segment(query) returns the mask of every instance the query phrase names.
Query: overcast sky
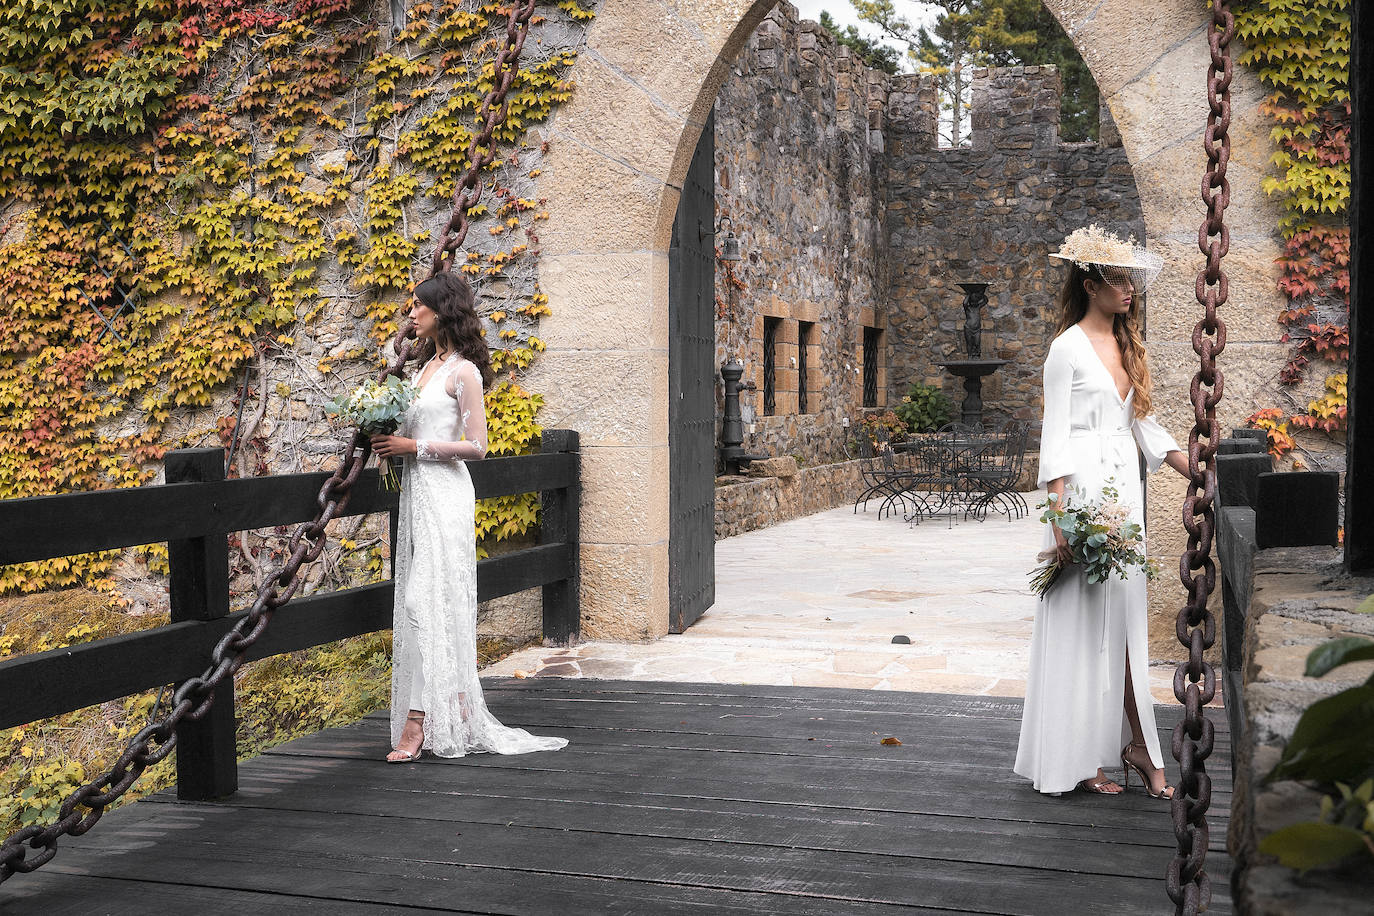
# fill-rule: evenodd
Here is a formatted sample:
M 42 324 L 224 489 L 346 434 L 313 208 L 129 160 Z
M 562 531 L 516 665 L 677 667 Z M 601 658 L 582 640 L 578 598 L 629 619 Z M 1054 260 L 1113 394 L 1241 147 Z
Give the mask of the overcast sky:
M 864 36 L 881 38 L 881 32 L 874 25 L 860 21 L 848 0 L 790 0 L 798 10 L 802 19 L 819 21 L 822 10 L 829 12 L 832 18 L 841 26 L 855 25 Z M 929 24 L 935 17 L 937 10 L 932 6 L 912 0 L 897 0 L 896 5 L 899 14 L 914 24 Z M 904 70 L 911 69 L 905 58 L 901 65 Z

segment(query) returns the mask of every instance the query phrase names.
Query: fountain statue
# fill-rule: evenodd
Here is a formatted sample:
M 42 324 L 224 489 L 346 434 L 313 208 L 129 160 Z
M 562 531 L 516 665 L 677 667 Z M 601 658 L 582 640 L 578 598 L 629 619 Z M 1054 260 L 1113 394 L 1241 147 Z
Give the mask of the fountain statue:
M 982 427 L 982 403 L 981 391 L 983 377 L 991 374 L 1008 361 L 1000 359 L 986 359 L 981 357 L 982 311 L 988 301 L 986 291 L 990 283 L 966 282 L 957 284 L 966 292 L 963 304 L 965 319 L 962 335 L 966 359 L 945 361 L 938 364 L 964 380 L 965 397 L 963 402 L 961 420 L 965 426 Z

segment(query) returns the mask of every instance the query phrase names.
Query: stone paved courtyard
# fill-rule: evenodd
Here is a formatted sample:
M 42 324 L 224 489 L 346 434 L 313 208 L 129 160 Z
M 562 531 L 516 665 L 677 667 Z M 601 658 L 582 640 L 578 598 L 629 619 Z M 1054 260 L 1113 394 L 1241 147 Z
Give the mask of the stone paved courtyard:
M 1023 697 L 1035 603 L 1026 586 L 1040 536 L 1037 513 L 1017 521 L 994 515 L 984 522 L 935 520 L 912 526 L 897 518 L 878 519 L 875 502 L 866 513 L 839 508 L 716 542 L 716 603 L 688 632 L 647 643 L 585 642 L 568 650 L 529 647 L 484 670 L 483 675 L 567 677 L 857 688 Z M 1150 683 L 1157 702 L 1172 703 L 1172 664 L 1155 662 Z M 1043 499 L 1043 492 L 1025 495 L 1031 507 Z M 910 645 L 892 644 L 893 636 L 909 637 Z

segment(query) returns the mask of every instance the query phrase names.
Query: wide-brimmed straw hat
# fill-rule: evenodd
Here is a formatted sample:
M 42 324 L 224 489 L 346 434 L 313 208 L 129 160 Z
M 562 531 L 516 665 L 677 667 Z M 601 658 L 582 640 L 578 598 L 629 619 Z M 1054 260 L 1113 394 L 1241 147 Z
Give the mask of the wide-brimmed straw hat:
M 1087 271 L 1095 266 L 1105 279 L 1114 286 L 1129 282 L 1136 292 L 1143 293 L 1162 270 L 1163 260 L 1160 256 L 1134 244 L 1134 238 L 1123 239 L 1111 232 L 1093 224 L 1076 230 L 1065 239 L 1059 251 L 1051 253 L 1050 257 L 1071 262 Z

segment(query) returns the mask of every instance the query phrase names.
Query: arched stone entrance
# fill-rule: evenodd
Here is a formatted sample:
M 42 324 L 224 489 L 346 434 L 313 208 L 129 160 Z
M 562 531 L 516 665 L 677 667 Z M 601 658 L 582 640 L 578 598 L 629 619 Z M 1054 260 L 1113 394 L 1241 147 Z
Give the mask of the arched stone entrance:
M 668 249 L 684 176 L 727 67 L 773 3 L 768 0 L 605 0 L 572 75 L 578 90 L 553 121 L 543 189 L 554 217 L 543 235 L 541 284 L 558 308 L 541 329 L 553 358 L 541 360 L 527 382 L 547 396 L 544 424 L 579 429 L 583 445 L 583 632 L 588 638 L 637 639 L 657 637 L 668 630 Z M 1208 18 L 1194 0 L 1169 0 L 1146 7 L 1125 1 L 1048 0 L 1047 4 L 1074 39 L 1114 116 L 1139 186 L 1149 244 L 1166 258 L 1166 270 L 1151 292 L 1149 327 L 1160 419 L 1182 439 L 1191 414 L 1186 395 L 1195 360 L 1191 346 L 1200 201 Z M 1259 188 L 1271 151 L 1258 81 L 1238 68 L 1233 91 L 1230 229 L 1227 400 L 1221 411 L 1223 425 L 1237 424 L 1252 410 L 1282 351 L 1272 329 L 1281 304 L 1274 287 L 1277 214 Z M 1151 518 L 1174 519 L 1183 482 L 1160 478 L 1150 487 Z M 1182 533 L 1156 524 L 1154 552 L 1177 556 Z

